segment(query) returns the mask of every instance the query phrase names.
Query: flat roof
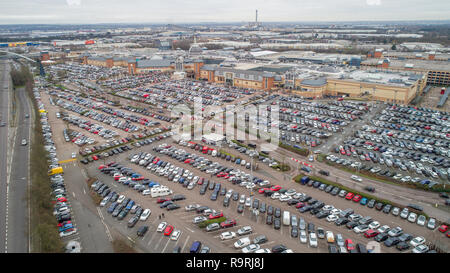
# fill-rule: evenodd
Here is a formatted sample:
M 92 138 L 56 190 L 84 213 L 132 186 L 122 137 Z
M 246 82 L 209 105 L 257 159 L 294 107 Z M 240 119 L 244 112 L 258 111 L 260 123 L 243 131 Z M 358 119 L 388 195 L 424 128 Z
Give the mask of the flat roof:
M 389 58 L 390 62 L 389 67 L 392 68 L 403 68 L 411 64 L 413 65 L 412 67 L 416 69 L 431 70 L 450 71 L 450 62 L 442 61 L 425 60 L 417 59 L 406 59 L 402 60 Z M 361 65 L 376 65 L 380 59 L 373 59 L 371 58 L 361 62 Z

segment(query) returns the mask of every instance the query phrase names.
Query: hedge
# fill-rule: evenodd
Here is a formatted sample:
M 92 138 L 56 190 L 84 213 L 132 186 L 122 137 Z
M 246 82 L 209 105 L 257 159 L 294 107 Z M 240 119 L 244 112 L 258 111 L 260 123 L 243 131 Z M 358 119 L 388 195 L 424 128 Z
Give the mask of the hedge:
M 308 156 L 310 153 L 311 152 L 307 149 L 302 148 L 298 148 L 285 144 L 281 142 L 279 143 L 279 147 L 283 148 L 298 154 L 304 156 Z
M 207 220 L 198 224 L 198 227 L 201 228 L 206 228 L 209 224 L 216 223 L 220 223 L 226 221 L 226 217 L 221 217 L 219 218 Z

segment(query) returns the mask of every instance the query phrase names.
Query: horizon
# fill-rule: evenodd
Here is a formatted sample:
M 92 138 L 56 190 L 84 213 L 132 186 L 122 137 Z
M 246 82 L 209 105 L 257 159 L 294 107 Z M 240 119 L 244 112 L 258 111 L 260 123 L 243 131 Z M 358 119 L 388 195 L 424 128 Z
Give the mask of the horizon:
M 450 2 L 441 0 L 435 1 L 413 0 L 341 0 L 337 7 L 334 0 L 305 0 L 300 4 L 294 0 L 270 0 L 263 3 L 256 0 L 248 0 L 244 2 L 237 0 L 229 0 L 225 6 L 220 0 L 213 0 L 197 5 L 201 2 L 194 0 L 172 0 L 163 2 L 138 0 L 124 3 L 120 0 L 42 0 L 38 1 L 18 0 L 3 0 L 0 4 L 0 25 L 29 24 L 111 24 L 115 23 L 132 24 L 189 24 L 213 22 L 220 23 L 232 23 L 253 22 L 255 18 L 255 10 L 258 10 L 258 17 L 260 22 L 272 23 L 279 22 L 358 22 L 362 21 L 371 22 L 396 21 L 443 21 L 450 20 Z

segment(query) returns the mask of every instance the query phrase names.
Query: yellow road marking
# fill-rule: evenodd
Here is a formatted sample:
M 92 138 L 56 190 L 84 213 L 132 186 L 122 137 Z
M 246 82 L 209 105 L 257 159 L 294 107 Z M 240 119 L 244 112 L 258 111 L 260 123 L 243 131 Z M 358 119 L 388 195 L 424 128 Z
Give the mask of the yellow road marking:
M 64 160 L 57 162 L 60 164 L 71 162 L 76 161 L 76 159 L 66 159 L 68 160 Z

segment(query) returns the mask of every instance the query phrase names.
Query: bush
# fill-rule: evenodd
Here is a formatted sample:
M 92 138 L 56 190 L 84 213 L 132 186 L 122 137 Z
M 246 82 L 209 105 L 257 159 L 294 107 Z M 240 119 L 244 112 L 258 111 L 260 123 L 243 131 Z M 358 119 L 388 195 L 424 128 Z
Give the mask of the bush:
M 220 217 L 222 218 L 218 218 L 205 221 L 198 224 L 199 228 L 207 228 L 205 227 L 209 225 L 209 224 L 216 223 L 220 223 L 226 221 L 226 218 L 224 217 Z
M 296 148 L 292 146 L 288 145 L 285 144 L 280 142 L 279 145 L 279 147 L 283 148 L 298 154 L 303 156 L 307 156 L 311 153 L 310 152 L 308 149 L 300 148 Z

